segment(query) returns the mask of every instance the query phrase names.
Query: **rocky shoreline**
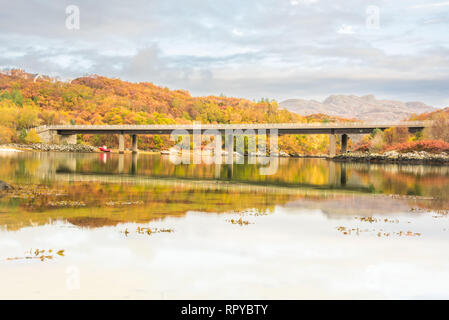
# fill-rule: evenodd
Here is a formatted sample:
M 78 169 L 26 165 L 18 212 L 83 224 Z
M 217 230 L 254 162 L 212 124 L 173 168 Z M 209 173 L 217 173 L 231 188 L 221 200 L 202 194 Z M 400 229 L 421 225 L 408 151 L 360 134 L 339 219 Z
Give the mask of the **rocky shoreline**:
M 436 154 L 430 153 L 423 151 L 418 151 L 405 153 L 401 153 L 394 151 L 390 151 L 380 154 L 376 153 L 362 152 L 350 152 L 334 156 L 332 160 L 336 161 L 345 162 L 355 162 L 390 163 L 397 163 L 420 164 L 432 164 L 449 165 L 449 154 L 444 153 Z
M 21 150 L 39 151 L 46 152 L 63 152 L 86 153 L 90 153 L 95 152 L 97 148 L 91 146 L 78 144 L 68 144 L 64 145 L 50 144 L 36 143 L 38 144 L 29 144 L 31 145 L 23 144 L 12 144 L 0 145 L 0 149 L 5 148 Z

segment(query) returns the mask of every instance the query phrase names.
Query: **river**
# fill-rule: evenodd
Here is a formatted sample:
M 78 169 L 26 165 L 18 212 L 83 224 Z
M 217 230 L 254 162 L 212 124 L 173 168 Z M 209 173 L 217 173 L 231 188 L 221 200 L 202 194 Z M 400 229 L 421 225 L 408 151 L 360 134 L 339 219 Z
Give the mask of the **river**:
M 280 158 L 277 171 L 272 175 L 260 175 L 260 164 L 187 164 L 173 165 L 167 156 L 155 155 L 82 154 L 29 152 L 13 153 L 0 152 L 0 179 L 14 186 L 14 190 L 0 194 L 0 298 L 59 298 L 201 299 L 400 298 L 449 298 L 449 256 L 446 251 L 449 246 L 449 166 L 437 166 L 351 163 L 337 163 L 324 159 L 304 159 Z

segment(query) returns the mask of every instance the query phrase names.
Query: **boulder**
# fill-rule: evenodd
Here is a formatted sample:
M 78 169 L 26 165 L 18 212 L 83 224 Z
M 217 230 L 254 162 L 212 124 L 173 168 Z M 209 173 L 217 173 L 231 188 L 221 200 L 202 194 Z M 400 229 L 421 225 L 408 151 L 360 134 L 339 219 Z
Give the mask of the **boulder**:
M 13 187 L 5 182 L 4 182 L 0 180 L 0 191 L 11 190 L 13 189 Z

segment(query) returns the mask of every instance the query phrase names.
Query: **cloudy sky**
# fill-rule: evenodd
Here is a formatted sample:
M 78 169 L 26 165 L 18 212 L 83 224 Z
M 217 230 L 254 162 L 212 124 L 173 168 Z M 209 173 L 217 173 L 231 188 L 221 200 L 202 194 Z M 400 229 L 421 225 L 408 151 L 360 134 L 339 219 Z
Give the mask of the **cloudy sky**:
M 174 89 L 187 89 L 194 95 L 222 94 L 253 99 L 268 97 L 281 101 L 288 98 L 311 98 L 321 100 L 331 94 L 374 94 L 378 97 L 410 101 L 419 100 L 438 107 L 449 106 L 449 1 L 441 0 L 340 0 L 229 0 L 225 1 L 187 0 L 136 0 L 132 1 L 104 0 L 88 1 L 0 0 L 0 69 L 18 67 L 28 72 L 45 74 L 70 79 L 92 73 L 132 81 L 147 81 Z M 79 30 L 76 25 L 76 12 L 66 8 L 72 4 L 79 8 Z

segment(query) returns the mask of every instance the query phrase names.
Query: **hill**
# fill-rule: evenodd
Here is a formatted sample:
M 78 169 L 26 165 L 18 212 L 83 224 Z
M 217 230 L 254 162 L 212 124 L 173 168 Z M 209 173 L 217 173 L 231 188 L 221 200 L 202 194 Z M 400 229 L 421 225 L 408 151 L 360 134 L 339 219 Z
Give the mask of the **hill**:
M 354 118 L 360 120 L 404 120 L 415 114 L 438 110 L 421 102 L 404 102 L 392 100 L 377 100 L 374 95 L 359 96 L 351 95 L 331 95 L 322 102 L 314 100 L 294 99 L 285 100 L 280 103 L 280 106 L 290 111 L 303 115 L 308 115 L 317 113 L 321 113 L 344 118 Z
M 157 86 L 149 82 L 135 83 L 94 75 L 77 78 L 68 83 L 18 70 L 12 70 L 0 75 L 0 111 L 4 115 L 0 120 L 0 143 L 13 142 L 34 142 L 37 138 L 32 136 L 28 138 L 26 130 L 39 125 L 66 124 L 165 124 L 175 123 L 186 124 L 196 121 L 203 123 L 269 123 L 346 121 L 337 117 L 327 116 L 322 114 L 302 116 L 280 108 L 275 100 L 262 99 L 256 102 L 245 99 L 220 96 L 192 97 L 187 90 L 173 90 Z M 281 137 L 280 147 L 289 152 L 306 153 L 327 153 L 327 136 L 309 136 Z M 140 136 L 139 146 L 143 149 L 157 149 L 166 148 L 170 143 L 167 136 Z M 94 145 L 116 145 L 117 136 L 84 135 L 80 141 Z

